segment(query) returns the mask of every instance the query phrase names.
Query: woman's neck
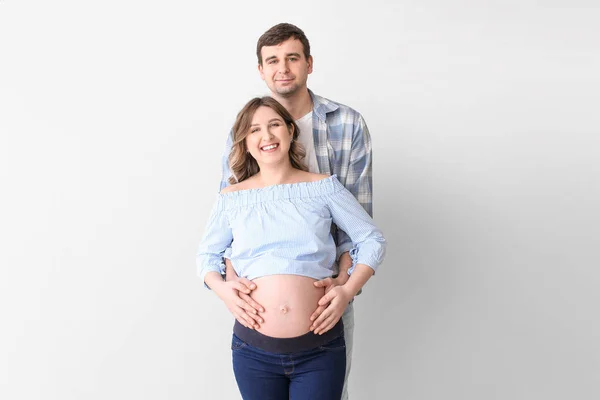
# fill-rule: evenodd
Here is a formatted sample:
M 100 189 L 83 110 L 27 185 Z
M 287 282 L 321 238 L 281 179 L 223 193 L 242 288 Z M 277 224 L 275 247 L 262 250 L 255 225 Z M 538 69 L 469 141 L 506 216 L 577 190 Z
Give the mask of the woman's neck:
M 260 171 L 256 175 L 256 177 L 260 183 L 261 186 L 268 186 L 286 183 L 289 183 L 293 178 L 293 177 L 298 170 L 292 167 L 291 163 L 287 163 L 287 165 L 283 165 L 265 166 L 261 167 Z

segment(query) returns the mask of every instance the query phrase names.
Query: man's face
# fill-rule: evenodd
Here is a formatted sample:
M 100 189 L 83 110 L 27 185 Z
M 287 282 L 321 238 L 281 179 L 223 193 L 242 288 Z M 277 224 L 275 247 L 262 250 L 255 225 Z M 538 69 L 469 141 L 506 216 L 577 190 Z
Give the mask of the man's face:
M 306 88 L 308 75 L 312 72 L 312 56 L 307 59 L 305 58 L 302 43 L 296 39 L 291 38 L 278 45 L 272 46 L 262 46 L 261 52 L 263 63 L 258 67 L 261 77 L 266 83 L 272 93 L 284 97 L 289 97 L 298 91 Z

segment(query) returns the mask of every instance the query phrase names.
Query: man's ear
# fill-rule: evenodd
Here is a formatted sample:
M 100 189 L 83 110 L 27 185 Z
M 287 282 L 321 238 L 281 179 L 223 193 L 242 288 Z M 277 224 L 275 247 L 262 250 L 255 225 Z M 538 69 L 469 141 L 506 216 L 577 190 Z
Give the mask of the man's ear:
M 259 72 L 259 73 L 262 80 L 265 80 L 264 72 L 263 71 L 263 66 L 260 64 L 259 63 L 257 67 Z
M 311 74 L 313 71 L 313 55 L 309 56 L 307 61 L 308 63 L 308 74 Z

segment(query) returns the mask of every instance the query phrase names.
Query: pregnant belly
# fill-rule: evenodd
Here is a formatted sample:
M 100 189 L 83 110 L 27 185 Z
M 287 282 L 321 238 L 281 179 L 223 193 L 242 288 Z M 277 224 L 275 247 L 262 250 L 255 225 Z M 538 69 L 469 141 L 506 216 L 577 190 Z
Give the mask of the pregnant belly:
M 310 317 L 317 307 L 318 300 L 324 295 L 324 288 L 316 288 L 313 284 L 316 280 L 312 278 L 295 275 L 272 275 L 255 279 L 256 289 L 252 292 L 251 297 L 265 308 L 265 312 L 261 314 L 264 320 L 258 331 L 265 335 L 280 338 L 286 338 L 299 336 L 308 332 L 311 325 Z

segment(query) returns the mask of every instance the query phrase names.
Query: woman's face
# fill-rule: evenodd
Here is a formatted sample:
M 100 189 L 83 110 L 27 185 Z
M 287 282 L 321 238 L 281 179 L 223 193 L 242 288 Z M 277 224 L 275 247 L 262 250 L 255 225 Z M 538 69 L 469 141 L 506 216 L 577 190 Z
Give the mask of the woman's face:
M 277 164 L 283 161 L 289 161 L 289 152 L 292 137 L 292 133 L 288 128 L 283 119 L 278 113 L 269 107 L 261 106 L 257 110 L 253 116 L 250 131 L 245 139 L 247 149 L 252 156 L 258 162 L 259 166 L 273 164 Z

